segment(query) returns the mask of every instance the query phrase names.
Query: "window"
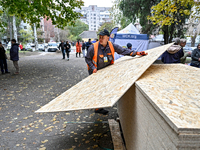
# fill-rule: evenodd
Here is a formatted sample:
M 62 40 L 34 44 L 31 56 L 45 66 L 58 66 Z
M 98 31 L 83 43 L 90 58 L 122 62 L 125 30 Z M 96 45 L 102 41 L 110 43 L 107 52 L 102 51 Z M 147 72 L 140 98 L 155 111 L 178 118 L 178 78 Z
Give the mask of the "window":
M 93 29 L 96 30 L 96 28 Z
M 27 26 L 24 26 L 24 29 L 27 29 Z
M 93 26 L 96 27 L 96 25 Z
M 92 14 L 95 16 L 96 16 L 96 14 Z
M 96 21 L 94 21 L 94 24 L 96 24 Z
M 96 20 L 96 17 L 93 18 Z

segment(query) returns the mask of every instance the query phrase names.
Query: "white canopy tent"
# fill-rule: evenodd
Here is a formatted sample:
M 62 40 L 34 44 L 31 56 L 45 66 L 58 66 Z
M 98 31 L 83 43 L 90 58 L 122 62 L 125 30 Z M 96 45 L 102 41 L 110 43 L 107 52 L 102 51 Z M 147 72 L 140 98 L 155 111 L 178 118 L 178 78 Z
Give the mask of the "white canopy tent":
M 123 47 L 126 47 L 127 43 L 131 43 L 132 45 L 132 49 L 138 51 L 144 51 L 148 49 L 149 38 L 147 34 L 140 34 L 138 30 L 136 28 L 131 22 L 127 27 L 121 30 L 116 34 L 114 43 L 119 45 Z M 116 52 L 115 56 L 117 56 L 114 58 L 118 58 L 119 56 Z

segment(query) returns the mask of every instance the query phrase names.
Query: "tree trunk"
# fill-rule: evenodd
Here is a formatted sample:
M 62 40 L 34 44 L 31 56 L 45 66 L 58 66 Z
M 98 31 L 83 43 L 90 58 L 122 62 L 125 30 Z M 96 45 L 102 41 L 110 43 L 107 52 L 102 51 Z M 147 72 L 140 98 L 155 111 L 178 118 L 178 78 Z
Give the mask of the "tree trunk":
M 14 38 L 16 41 L 17 42 L 18 42 L 17 35 L 16 21 L 15 14 L 13 17 L 13 26 Z
M 35 50 L 38 50 L 38 44 L 37 33 L 36 24 L 34 22 L 34 32 L 35 44 Z
M 58 42 L 60 42 L 60 29 L 58 27 Z
M 162 29 L 164 33 L 164 44 L 168 44 L 169 42 L 169 35 L 168 26 L 166 24 L 165 27 L 164 25 Z
M 169 35 L 170 39 L 169 37 L 169 43 L 171 43 L 173 38 L 174 28 L 175 30 L 175 24 L 172 24 L 170 27 Z
M 10 38 L 10 42 L 12 39 L 12 27 L 11 18 L 12 17 L 8 16 L 9 28 Z
M 197 35 L 196 31 L 194 35 L 194 36 L 191 37 L 191 47 L 195 47 L 195 40 Z

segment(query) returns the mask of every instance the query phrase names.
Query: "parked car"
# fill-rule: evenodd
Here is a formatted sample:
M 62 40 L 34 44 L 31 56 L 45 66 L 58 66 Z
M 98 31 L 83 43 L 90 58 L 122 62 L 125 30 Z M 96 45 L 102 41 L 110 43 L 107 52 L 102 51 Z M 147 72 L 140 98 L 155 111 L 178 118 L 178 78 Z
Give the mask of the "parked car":
M 56 52 L 58 50 L 57 43 L 55 42 L 49 42 L 48 45 L 48 52 Z
M 41 51 L 45 51 L 45 47 L 44 44 L 38 44 L 38 50 Z
M 10 50 L 11 46 L 11 42 L 9 42 L 6 49 L 9 50 Z
M 25 51 L 31 51 L 32 50 L 31 43 L 27 43 L 24 48 Z
M 43 44 L 46 49 L 48 47 L 48 43 L 45 43 Z

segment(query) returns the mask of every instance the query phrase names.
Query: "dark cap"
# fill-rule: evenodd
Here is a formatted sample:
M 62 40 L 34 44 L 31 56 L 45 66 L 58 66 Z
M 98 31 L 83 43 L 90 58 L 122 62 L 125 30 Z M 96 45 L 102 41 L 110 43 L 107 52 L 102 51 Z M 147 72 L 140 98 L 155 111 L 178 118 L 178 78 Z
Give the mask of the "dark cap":
M 132 46 L 132 44 L 131 43 L 127 43 L 127 48 L 133 47 Z
M 105 29 L 101 31 L 98 35 L 99 35 L 106 36 L 104 35 L 110 36 L 110 32 L 109 34 L 108 30 Z

